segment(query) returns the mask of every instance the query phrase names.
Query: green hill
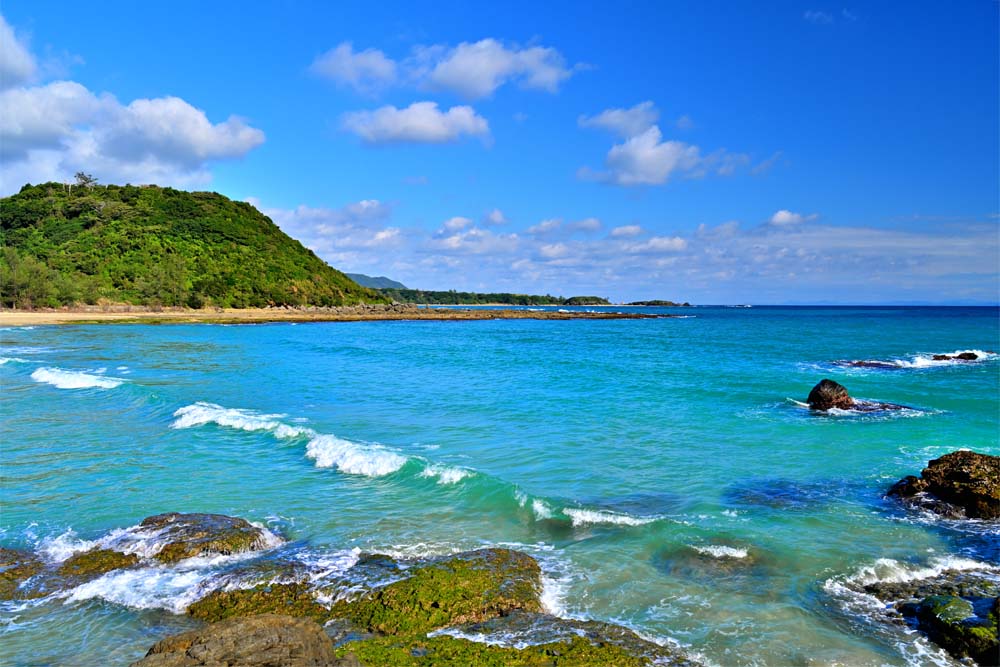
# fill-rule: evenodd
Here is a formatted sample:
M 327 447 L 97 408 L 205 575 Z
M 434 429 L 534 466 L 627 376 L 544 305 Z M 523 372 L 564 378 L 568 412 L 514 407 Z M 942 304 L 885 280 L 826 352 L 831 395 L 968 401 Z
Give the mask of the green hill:
M 357 284 L 280 230 L 273 222 L 248 203 L 234 201 L 213 192 L 188 192 L 155 186 L 68 186 L 58 183 L 24 186 L 18 194 L 0 199 L 0 304 L 6 307 L 42 307 L 106 301 L 157 306 L 263 307 L 270 305 L 336 305 L 389 302 L 387 297 Z
M 360 285 L 375 289 L 400 289 L 405 290 L 409 288 L 399 282 L 384 276 L 380 276 L 374 277 L 363 274 L 353 273 L 345 273 L 349 278 Z

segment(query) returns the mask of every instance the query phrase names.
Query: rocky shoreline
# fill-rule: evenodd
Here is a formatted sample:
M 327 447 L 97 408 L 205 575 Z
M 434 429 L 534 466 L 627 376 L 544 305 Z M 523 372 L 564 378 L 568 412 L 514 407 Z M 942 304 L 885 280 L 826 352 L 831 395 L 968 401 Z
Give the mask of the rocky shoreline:
M 181 308 L 154 310 L 136 306 L 97 306 L 63 310 L 36 310 L 32 311 L 0 310 L 0 326 L 27 326 L 57 324 L 136 323 L 158 324 L 179 323 L 242 324 L 279 322 L 338 322 L 416 320 L 440 321 L 449 320 L 463 321 L 505 319 L 560 320 L 593 319 L 601 320 L 634 319 L 653 319 L 677 317 L 673 315 L 639 313 L 501 309 L 425 308 L 410 304 L 366 305 L 330 307 L 272 307 L 257 309 L 208 309 L 196 310 Z

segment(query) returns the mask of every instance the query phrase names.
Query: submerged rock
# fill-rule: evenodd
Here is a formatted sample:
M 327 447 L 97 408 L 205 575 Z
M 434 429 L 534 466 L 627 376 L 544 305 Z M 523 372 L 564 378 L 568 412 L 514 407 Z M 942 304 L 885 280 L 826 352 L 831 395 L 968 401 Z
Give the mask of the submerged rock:
M 351 657 L 337 658 L 331 641 L 318 624 L 310 620 L 288 616 L 267 614 L 246 618 L 233 618 L 196 630 L 169 637 L 156 643 L 142 660 L 132 663 L 132 667 L 343 667 L 351 667 L 359 664 Z
M 959 450 L 930 461 L 919 477 L 908 476 L 896 483 L 888 490 L 887 495 L 902 498 L 905 502 L 936 512 L 945 516 L 990 519 L 1000 518 L 1000 457 L 963 450 Z
M 955 355 L 939 354 L 932 355 L 932 359 L 936 361 L 952 360 L 969 361 L 974 361 L 980 358 L 978 354 L 970 352 L 963 352 Z
M 0 600 L 26 599 L 36 597 L 40 597 L 45 594 L 34 589 L 27 589 L 22 587 L 27 581 L 41 572 L 45 567 L 41 559 L 31 553 L 25 551 L 0 547 Z
M 243 519 L 223 515 L 194 513 L 190 514 L 168 513 L 145 518 L 140 524 L 142 528 L 160 531 L 158 538 L 166 544 L 153 556 L 161 562 L 170 563 L 183 559 L 208 554 L 226 555 L 269 548 L 268 534 L 261 528 L 255 526 Z

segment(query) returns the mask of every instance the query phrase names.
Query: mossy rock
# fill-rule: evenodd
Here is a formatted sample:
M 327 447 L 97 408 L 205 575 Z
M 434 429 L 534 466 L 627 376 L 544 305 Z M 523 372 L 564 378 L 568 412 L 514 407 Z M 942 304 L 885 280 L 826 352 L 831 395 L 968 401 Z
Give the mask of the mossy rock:
M 528 555 L 507 549 L 492 548 L 458 554 L 445 560 L 407 570 L 408 577 L 379 589 L 358 600 L 338 603 L 331 609 L 332 615 L 346 619 L 370 631 L 388 634 L 404 634 L 423 633 L 446 626 L 481 621 L 516 610 L 541 611 L 540 596 L 541 588 L 540 569 L 536 561 Z
M 925 598 L 916 604 L 902 605 L 901 610 L 904 615 L 915 619 L 919 629 L 927 634 L 928 638 L 957 658 L 971 658 L 980 665 L 997 665 L 1000 660 L 1000 642 L 998 638 L 998 609 L 1000 598 L 970 600 L 950 595 L 936 595 Z M 981 615 L 977 613 L 977 607 L 989 606 Z
M 0 600 L 25 599 L 44 596 L 44 592 L 21 588 L 22 584 L 44 570 L 44 564 L 37 556 L 25 551 L 0 547 Z
M 329 619 L 331 615 L 329 610 L 317 602 L 313 591 L 304 583 L 264 584 L 253 588 L 228 591 L 215 591 L 188 607 L 187 613 L 193 617 L 208 622 L 215 622 L 233 617 L 246 617 L 269 613 L 298 617 L 306 617 L 322 623 Z
M 141 523 L 142 527 L 161 531 L 166 543 L 154 557 L 161 562 L 171 563 L 184 559 L 207 554 L 227 555 L 262 549 L 267 547 L 264 531 L 243 519 L 223 515 L 194 513 L 190 514 L 168 513 L 145 518 Z
M 66 581 L 67 586 L 74 586 L 96 578 L 110 571 L 133 566 L 139 562 L 138 556 L 105 549 L 97 549 L 81 553 L 75 554 L 61 564 L 56 573 Z
M 644 667 L 653 663 L 646 658 L 632 655 L 620 647 L 609 644 L 595 644 L 582 637 L 518 649 L 491 645 L 448 636 L 427 637 L 421 634 L 381 637 L 346 644 L 335 650 L 339 657 L 353 653 L 363 665 L 391 665 L 399 667 L 522 667 Z

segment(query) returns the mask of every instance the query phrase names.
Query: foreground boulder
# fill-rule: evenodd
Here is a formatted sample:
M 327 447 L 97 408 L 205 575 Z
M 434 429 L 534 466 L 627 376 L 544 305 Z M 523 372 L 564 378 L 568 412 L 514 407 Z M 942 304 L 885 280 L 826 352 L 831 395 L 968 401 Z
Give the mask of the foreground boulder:
M 848 393 L 847 389 L 838 383 L 828 379 L 822 379 L 810 392 L 807 401 L 811 409 L 825 411 L 832 408 L 845 409 L 850 409 L 854 407 L 855 401 Z
M 227 555 L 270 548 L 269 533 L 243 519 L 223 515 L 194 513 L 189 514 L 167 513 L 146 518 L 140 523 L 141 528 L 158 531 L 157 539 L 165 543 L 153 558 L 165 563 L 170 563 L 187 558 L 209 554 Z
M 952 518 L 963 518 L 1000 519 L 1000 457 L 962 450 L 947 454 L 937 459 L 930 461 L 919 477 L 907 476 L 888 489 L 888 496 L 898 497 L 911 505 L 921 507 Z
M 143 659 L 132 663 L 132 667 L 222 667 L 226 666 L 255 667 L 328 667 L 357 665 L 357 661 L 350 658 L 339 659 L 335 656 L 332 642 L 320 625 L 311 620 L 271 614 L 244 618 L 235 618 L 220 622 L 199 630 L 184 633 L 164 639 L 154 645 Z
M 1000 644 L 998 640 L 998 606 L 1000 591 L 995 572 L 974 572 L 949 570 L 929 578 L 899 582 L 880 582 L 864 586 L 864 592 L 884 602 L 901 615 L 908 625 L 917 629 L 957 659 L 970 659 L 983 667 L 997 665 L 1000 660 Z

